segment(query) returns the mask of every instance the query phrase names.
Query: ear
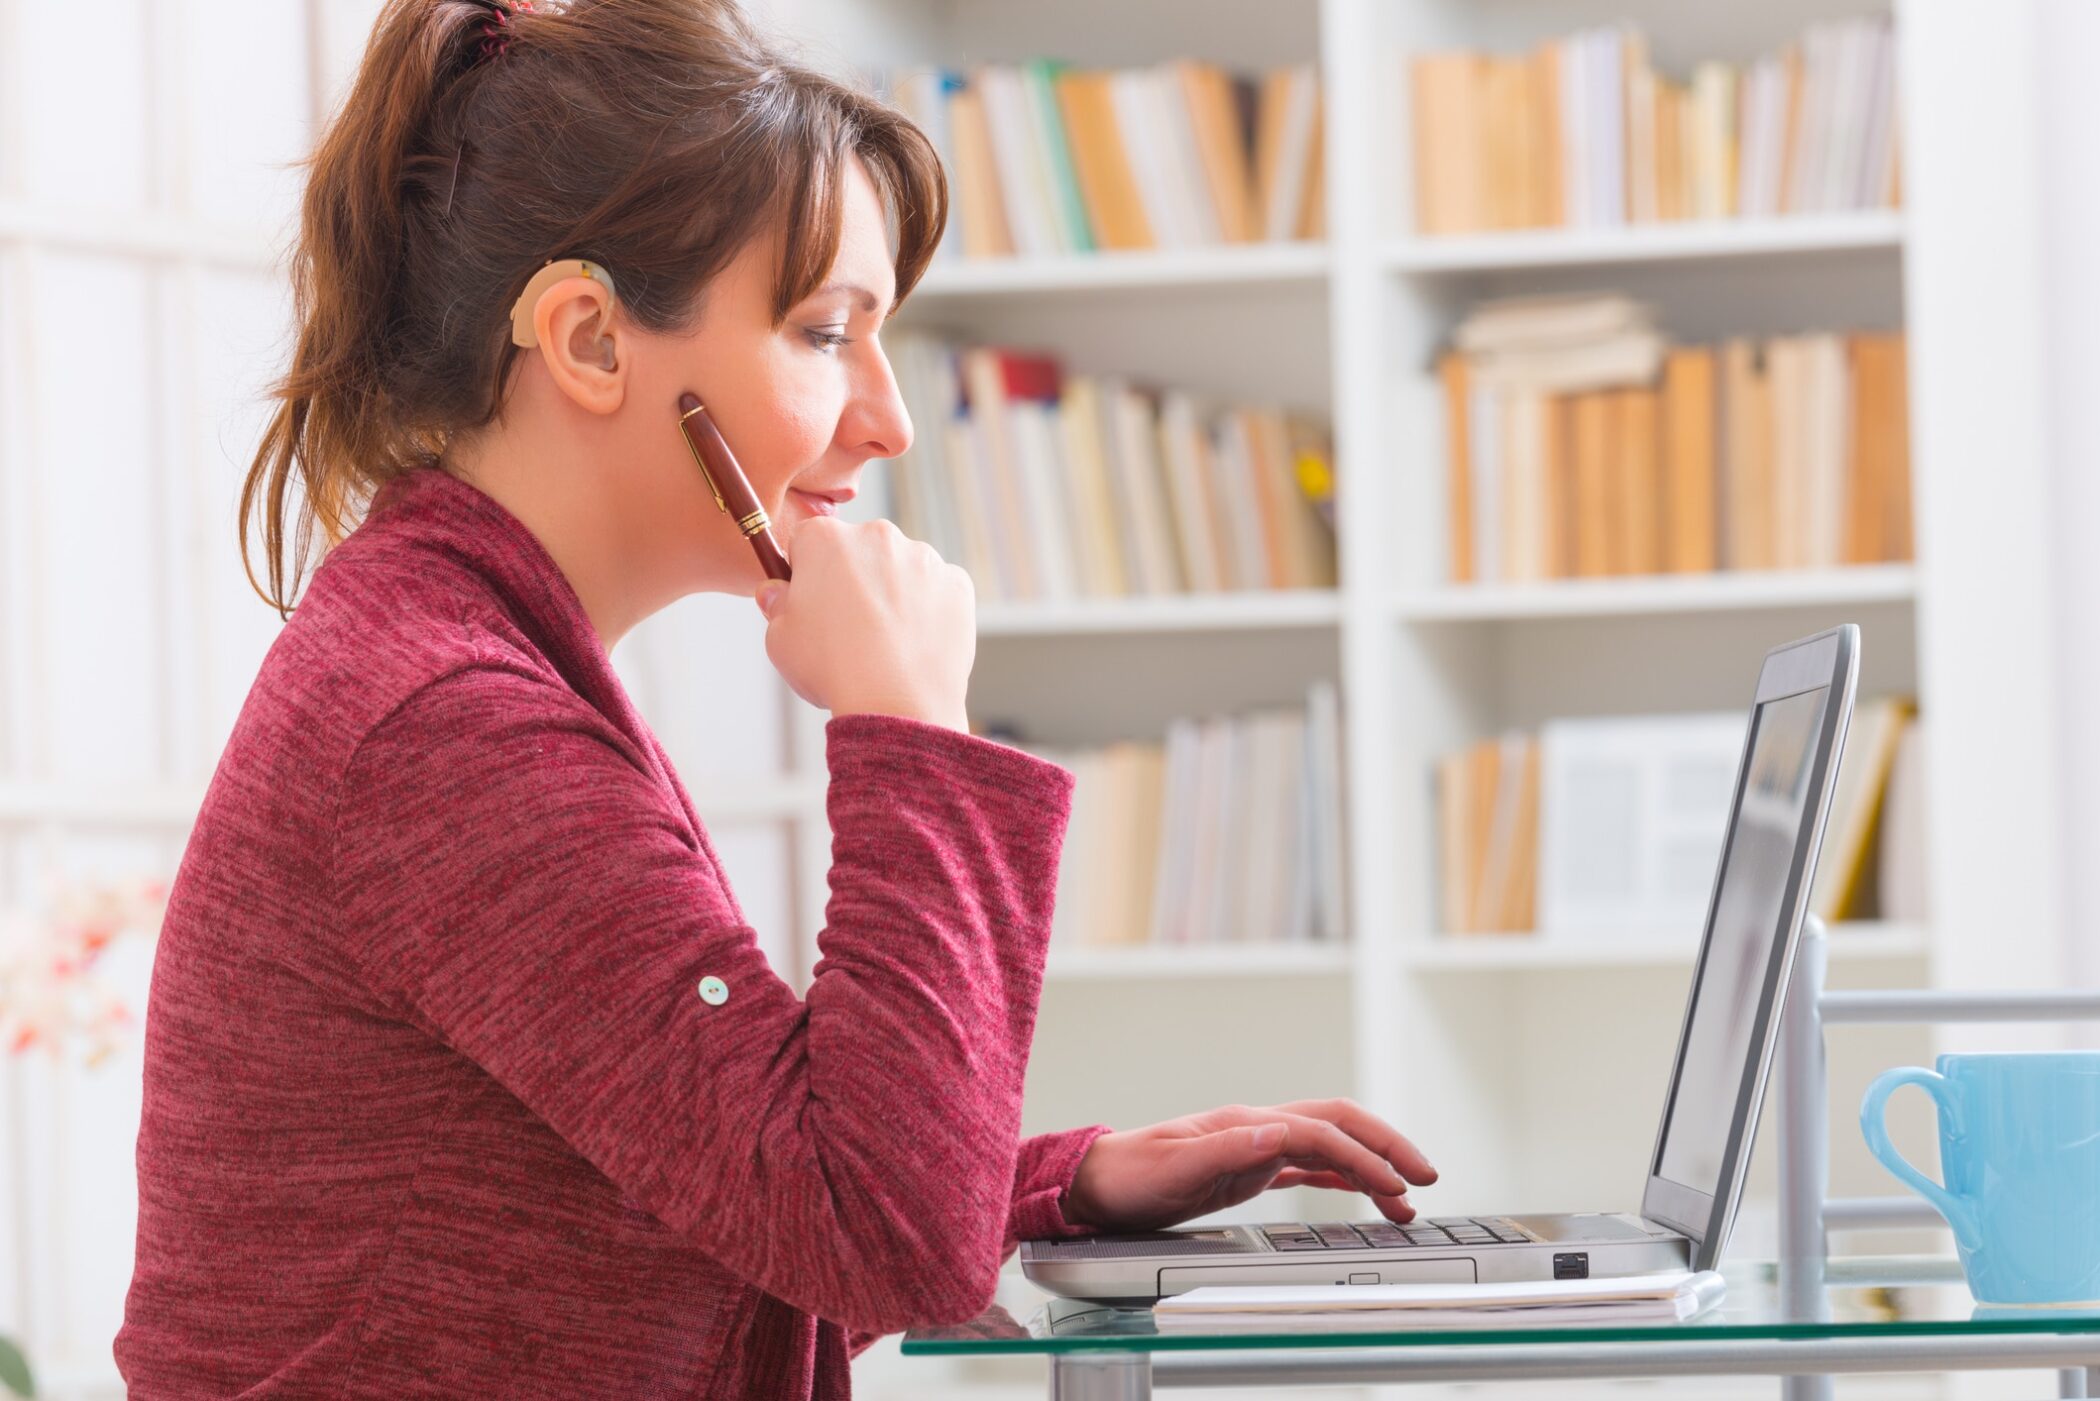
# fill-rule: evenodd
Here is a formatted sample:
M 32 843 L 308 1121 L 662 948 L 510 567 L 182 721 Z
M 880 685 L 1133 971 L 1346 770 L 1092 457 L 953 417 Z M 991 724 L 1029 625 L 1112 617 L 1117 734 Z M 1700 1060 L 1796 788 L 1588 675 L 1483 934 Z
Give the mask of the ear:
M 618 321 L 614 301 L 602 282 L 581 276 L 562 279 L 542 292 L 533 315 L 538 350 L 556 385 L 580 406 L 594 413 L 608 414 L 618 409 L 623 399 L 630 341 Z

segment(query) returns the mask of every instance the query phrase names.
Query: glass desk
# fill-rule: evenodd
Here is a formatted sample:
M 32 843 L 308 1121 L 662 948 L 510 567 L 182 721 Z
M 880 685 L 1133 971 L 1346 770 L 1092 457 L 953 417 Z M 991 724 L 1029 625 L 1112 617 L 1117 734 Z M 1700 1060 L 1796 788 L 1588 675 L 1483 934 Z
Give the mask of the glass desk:
M 1251 1329 L 1155 1328 L 1150 1312 L 1052 1299 L 1023 1323 L 998 1306 L 966 1324 L 910 1332 L 901 1345 L 905 1356 L 1040 1354 L 1048 1360 L 1053 1401 L 1132 1401 L 1164 1387 L 1355 1385 L 1440 1381 L 1720 1374 L 1819 1377 L 1837 1373 L 2012 1368 L 2057 1368 L 2062 1396 L 2100 1395 L 2100 1309 L 1997 1309 L 1975 1305 L 1953 1260 L 1897 1257 L 1831 1261 L 1826 1278 L 1781 1275 L 1771 1262 L 1726 1266 L 1726 1301 L 1697 1318 L 1677 1323 L 1543 1326 L 1500 1322 L 1454 1328 Z

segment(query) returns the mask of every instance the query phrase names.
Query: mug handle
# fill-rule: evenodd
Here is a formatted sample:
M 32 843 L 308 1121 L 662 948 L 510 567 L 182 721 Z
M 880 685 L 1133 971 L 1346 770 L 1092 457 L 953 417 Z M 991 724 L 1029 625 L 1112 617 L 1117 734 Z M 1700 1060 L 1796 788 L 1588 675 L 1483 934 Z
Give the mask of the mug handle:
M 1911 1083 L 1930 1093 L 1948 1129 L 1947 1137 L 1960 1137 L 1963 1131 L 1952 1084 L 1935 1071 L 1917 1067 L 1899 1067 L 1880 1074 L 1865 1093 L 1860 1112 L 1861 1128 L 1871 1152 L 1892 1174 L 1919 1193 L 1946 1218 L 1963 1250 L 1976 1250 L 1980 1244 L 1980 1231 L 1971 1205 L 1922 1173 L 1899 1153 L 1888 1136 L 1885 1121 L 1886 1103 L 1895 1090 Z

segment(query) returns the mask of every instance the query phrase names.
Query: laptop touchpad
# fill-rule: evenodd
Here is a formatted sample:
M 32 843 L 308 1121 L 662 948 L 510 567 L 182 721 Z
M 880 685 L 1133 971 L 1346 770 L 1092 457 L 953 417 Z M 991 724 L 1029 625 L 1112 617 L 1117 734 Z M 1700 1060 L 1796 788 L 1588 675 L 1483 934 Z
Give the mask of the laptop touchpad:
M 1589 1243 L 1619 1241 L 1646 1241 L 1649 1237 L 1645 1232 L 1629 1224 L 1617 1214 L 1597 1213 L 1574 1213 L 1533 1216 L 1519 1216 L 1511 1218 L 1541 1241 L 1552 1243 Z

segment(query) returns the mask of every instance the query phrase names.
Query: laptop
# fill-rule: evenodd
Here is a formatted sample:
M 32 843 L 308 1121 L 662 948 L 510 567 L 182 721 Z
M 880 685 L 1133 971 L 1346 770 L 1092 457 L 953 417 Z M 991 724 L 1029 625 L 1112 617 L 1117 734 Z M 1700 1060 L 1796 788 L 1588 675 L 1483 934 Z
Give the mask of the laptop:
M 1710 1269 L 1719 1261 L 1738 1206 L 1856 686 L 1860 634 L 1849 624 L 1773 649 L 1760 670 L 1705 927 L 1638 1211 L 1423 1217 L 1401 1226 L 1385 1220 L 1195 1226 L 1157 1232 L 1024 1242 L 1020 1253 L 1026 1277 L 1051 1294 L 1135 1307 L 1200 1286 L 1232 1285 L 1508 1282 L 1615 1276 L 1681 1268 Z

